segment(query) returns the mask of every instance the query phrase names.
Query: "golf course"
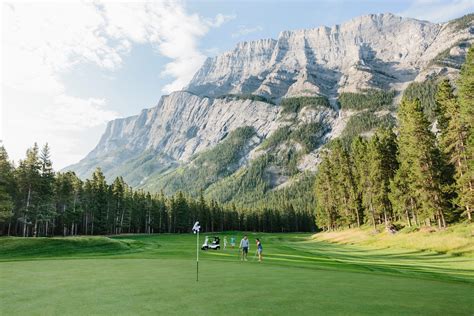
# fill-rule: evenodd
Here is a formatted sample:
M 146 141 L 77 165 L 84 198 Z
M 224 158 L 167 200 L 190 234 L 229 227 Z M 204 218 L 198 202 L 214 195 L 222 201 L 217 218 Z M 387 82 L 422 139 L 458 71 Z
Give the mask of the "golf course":
M 472 315 L 474 311 L 474 259 L 470 256 L 444 254 L 436 252 L 339 244 L 316 240 L 308 233 L 274 234 L 248 233 L 251 244 L 248 261 L 241 262 L 238 249 L 200 251 L 199 282 L 196 282 L 196 235 L 189 234 L 130 235 L 114 237 L 20 238 L 8 237 L 0 238 L 0 315 L 61 315 L 65 314 L 92 315 L 102 314 L 111 315 L 171 315 L 175 314 L 202 315 L 396 315 Z M 264 259 L 261 264 L 255 258 L 254 238 L 262 239 Z M 235 236 L 238 242 L 244 234 L 240 231 L 215 234 L 221 238 Z

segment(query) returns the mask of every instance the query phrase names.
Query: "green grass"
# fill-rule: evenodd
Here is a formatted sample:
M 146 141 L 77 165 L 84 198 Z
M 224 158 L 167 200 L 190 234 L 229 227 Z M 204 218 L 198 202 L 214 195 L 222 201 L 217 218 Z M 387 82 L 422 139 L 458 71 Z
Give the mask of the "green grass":
M 474 307 L 470 294 L 474 289 L 474 266 L 472 258 L 437 253 L 395 249 L 376 249 L 352 245 L 334 244 L 313 240 L 310 234 L 250 234 L 251 241 L 258 236 L 263 240 L 265 258 L 262 264 L 252 260 L 253 248 L 248 262 L 240 262 L 237 250 L 200 252 L 200 282 L 195 282 L 195 236 L 191 235 L 166 235 L 74 238 L 0 238 L 0 293 L 1 313 L 8 315 L 61 315 L 65 314 L 88 315 L 106 314 L 123 315 L 142 314 L 165 315 L 176 314 L 185 315 L 313 315 L 317 314 L 348 315 L 472 315 Z M 240 237 L 242 233 L 226 233 Z
M 422 251 L 431 251 L 441 253 L 446 253 L 455 256 L 465 256 L 474 258 L 474 224 L 465 224 L 460 224 L 452 225 L 446 229 L 438 230 L 434 227 L 421 229 L 413 227 L 412 228 L 406 227 L 396 234 L 392 235 L 385 231 L 383 225 L 379 228 L 380 233 L 374 233 L 373 228 L 368 226 L 358 229 L 349 229 L 340 231 L 328 232 L 316 234 L 313 238 L 318 241 L 333 242 L 347 244 L 354 244 L 367 246 L 373 248 L 394 248 L 392 247 Z

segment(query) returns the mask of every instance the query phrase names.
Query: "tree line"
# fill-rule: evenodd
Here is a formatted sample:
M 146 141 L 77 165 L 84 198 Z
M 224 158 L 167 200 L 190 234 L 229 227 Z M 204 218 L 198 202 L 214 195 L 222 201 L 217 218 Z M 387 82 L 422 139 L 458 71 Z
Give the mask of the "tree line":
M 390 129 L 379 129 L 369 140 L 359 136 L 354 138 L 348 147 L 340 140 L 335 140 L 323 154 L 315 185 L 315 191 L 317 204 L 316 219 L 318 226 L 328 230 L 344 227 L 356 227 L 365 223 L 390 225 L 395 222 L 403 221 L 408 226 L 434 225 L 445 228 L 448 223 L 466 219 L 471 221 L 474 201 L 474 49 L 470 48 L 457 83 L 457 93 L 448 78 L 439 82 L 436 95 L 436 123 L 433 128 L 424 112 L 419 100 L 404 96 L 398 110 L 398 126 L 395 132 Z
M 213 200 L 206 200 L 202 193 L 195 199 L 180 191 L 170 196 L 165 196 L 163 192 L 153 194 L 142 190 L 136 190 L 125 183 L 122 177 L 118 177 L 109 185 L 99 167 L 93 174 L 91 178 L 83 181 L 76 176 L 74 172 L 54 172 L 50 156 L 50 147 L 46 144 L 41 150 L 36 144 L 27 150 L 26 157 L 16 166 L 10 161 L 4 147 L 0 145 L 0 234 L 26 237 L 49 236 L 102 235 L 132 233 L 180 233 L 189 232 L 194 222 L 198 219 L 204 232 L 231 230 L 240 230 L 270 232 L 310 231 L 315 229 L 313 214 L 296 212 L 290 203 L 281 209 L 262 208 L 246 209 L 239 209 L 234 205 L 222 205 Z

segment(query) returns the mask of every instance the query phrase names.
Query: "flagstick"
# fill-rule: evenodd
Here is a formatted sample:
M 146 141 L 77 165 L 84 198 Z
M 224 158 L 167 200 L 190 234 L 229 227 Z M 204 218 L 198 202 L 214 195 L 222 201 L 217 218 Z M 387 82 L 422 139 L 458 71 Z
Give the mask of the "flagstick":
M 198 282 L 198 275 L 199 267 L 198 269 L 199 261 L 199 229 L 197 232 L 197 242 L 196 246 L 197 244 L 196 251 L 197 251 L 196 254 L 197 262 L 196 260 L 197 268 L 196 282 Z

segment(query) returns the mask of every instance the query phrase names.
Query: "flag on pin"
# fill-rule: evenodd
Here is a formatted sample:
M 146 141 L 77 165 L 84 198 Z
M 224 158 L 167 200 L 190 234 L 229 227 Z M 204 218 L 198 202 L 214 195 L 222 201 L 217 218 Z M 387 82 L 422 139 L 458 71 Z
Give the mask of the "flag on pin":
M 200 231 L 200 227 L 199 222 L 198 220 L 194 225 L 192 229 L 193 233 L 195 234 Z

